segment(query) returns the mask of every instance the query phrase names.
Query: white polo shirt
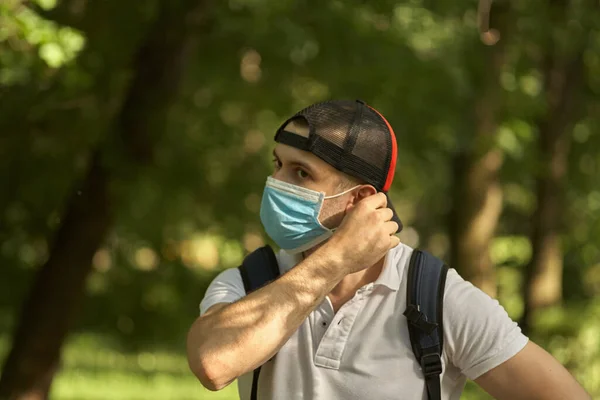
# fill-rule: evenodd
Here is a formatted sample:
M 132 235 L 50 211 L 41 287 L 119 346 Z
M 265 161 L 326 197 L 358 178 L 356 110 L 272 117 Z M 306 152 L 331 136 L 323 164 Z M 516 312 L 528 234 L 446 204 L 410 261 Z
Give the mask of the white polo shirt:
M 260 376 L 258 396 L 259 400 L 276 399 L 367 400 L 427 399 L 424 379 L 411 347 L 406 319 L 403 315 L 406 305 L 407 266 L 413 249 L 401 243 L 388 252 L 381 274 L 375 282 L 365 285 L 335 313 L 328 297 L 309 315 L 272 360 L 263 365 Z M 443 400 L 459 400 L 467 378 L 474 379 L 512 357 L 524 347 L 528 340 L 499 303 L 460 277 L 452 268 L 448 273 L 445 290 L 443 316 L 444 344 L 442 359 L 441 391 Z M 246 294 L 238 268 L 224 270 L 210 285 L 200 306 L 201 314 L 216 303 L 236 301 Z M 240 400 L 250 400 L 252 371 L 238 378 Z M 300 257 L 293 257 L 281 250 L 277 255 L 281 272 L 285 273 L 300 261 Z

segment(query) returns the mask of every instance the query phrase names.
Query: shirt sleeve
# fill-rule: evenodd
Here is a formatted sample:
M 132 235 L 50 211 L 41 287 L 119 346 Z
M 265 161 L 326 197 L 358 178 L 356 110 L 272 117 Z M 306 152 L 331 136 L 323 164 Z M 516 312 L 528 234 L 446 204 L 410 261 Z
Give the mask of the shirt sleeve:
M 200 315 L 204 314 L 209 308 L 218 303 L 232 303 L 245 296 L 245 290 L 239 269 L 235 268 L 229 268 L 220 273 L 211 283 L 208 288 L 203 299 L 200 304 Z
M 528 340 L 516 323 L 510 319 L 504 308 L 498 302 L 470 283 L 464 280 L 454 269 L 449 269 L 447 277 L 444 298 L 443 322 L 444 326 L 444 347 L 452 364 L 461 370 L 462 374 L 473 380 L 511 358 L 524 348 Z

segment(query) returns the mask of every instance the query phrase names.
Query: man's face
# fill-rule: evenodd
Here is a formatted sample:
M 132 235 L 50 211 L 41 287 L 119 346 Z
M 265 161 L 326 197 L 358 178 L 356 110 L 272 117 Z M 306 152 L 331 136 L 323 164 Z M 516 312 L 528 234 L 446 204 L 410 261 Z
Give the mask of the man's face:
M 335 195 L 343 191 L 339 188 L 343 178 L 342 173 L 312 153 L 295 148 L 278 142 L 273 152 L 274 158 L 274 170 L 272 178 L 319 192 L 324 192 L 326 196 Z M 343 219 L 347 206 L 356 200 L 358 188 L 356 190 L 335 198 L 325 200 L 319 217 L 322 224 L 329 228 L 337 227 Z M 286 126 L 286 130 L 308 138 L 308 127 L 293 121 Z

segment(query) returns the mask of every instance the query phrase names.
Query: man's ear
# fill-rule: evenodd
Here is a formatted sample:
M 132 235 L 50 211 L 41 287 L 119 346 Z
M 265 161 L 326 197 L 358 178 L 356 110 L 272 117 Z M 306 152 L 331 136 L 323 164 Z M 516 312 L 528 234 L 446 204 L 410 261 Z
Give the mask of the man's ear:
M 364 199 L 373 195 L 377 193 L 377 191 L 374 186 L 366 184 L 366 185 L 361 186 L 356 195 L 354 199 L 355 204 Z

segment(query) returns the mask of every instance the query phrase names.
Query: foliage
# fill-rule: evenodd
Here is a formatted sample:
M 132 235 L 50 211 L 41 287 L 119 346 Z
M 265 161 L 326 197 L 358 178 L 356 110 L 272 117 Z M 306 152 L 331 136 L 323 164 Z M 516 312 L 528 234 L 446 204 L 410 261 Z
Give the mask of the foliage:
M 204 396 L 186 370 L 182 344 L 208 282 L 222 269 L 237 266 L 245 253 L 267 241 L 257 217 L 264 180 L 270 170 L 271 137 L 278 124 L 302 106 L 329 98 L 362 98 L 380 110 L 397 130 L 399 157 L 392 197 L 406 227 L 401 239 L 445 257 L 448 253 L 447 220 L 452 179 L 449 164 L 456 152 L 468 145 L 482 84 L 489 69 L 477 29 L 477 16 L 473 2 L 401 2 L 232 0 L 211 3 L 194 49 L 182 91 L 170 110 L 168 127 L 156 144 L 153 164 L 141 170 L 134 165 L 112 182 L 111 191 L 124 201 L 114 204 L 116 224 L 94 259 L 94 271 L 87 283 L 88 297 L 76 330 L 80 333 L 65 350 L 65 367 L 53 389 L 57 399 L 88 398 L 109 389 L 111 395 L 97 398 L 129 398 L 138 392 L 149 398 L 227 398 L 234 390 Z M 107 139 L 131 75 L 131 61 L 156 14 L 158 2 L 84 1 L 75 0 L 26 2 L 11 0 L 0 3 L 0 264 L 0 330 L 9 333 L 36 269 L 47 259 L 70 194 L 78 184 L 95 148 L 108 148 L 106 163 L 128 165 L 120 143 Z M 600 72 L 600 15 L 583 1 L 572 2 L 567 29 L 548 25 L 548 3 L 538 0 L 516 4 L 505 40 L 508 54 L 501 75 L 503 108 L 495 145 L 504 152 L 502 175 L 505 209 L 491 251 L 498 269 L 499 299 L 515 319 L 522 314 L 521 282 L 524 268 L 531 256 L 530 217 L 536 206 L 533 178 L 541 160 L 535 149 L 538 121 L 546 106 L 539 67 L 549 36 L 559 37 L 561 52 L 580 42 L 584 27 L 595 26 L 584 52 L 586 75 L 569 161 L 563 244 L 565 253 L 564 306 L 540 314 L 532 337 L 559 358 L 594 395 L 600 396 L 599 312 L 600 272 L 600 161 Z M 83 343 L 90 333 L 106 338 L 107 342 Z M 482 398 L 469 386 L 464 398 Z

